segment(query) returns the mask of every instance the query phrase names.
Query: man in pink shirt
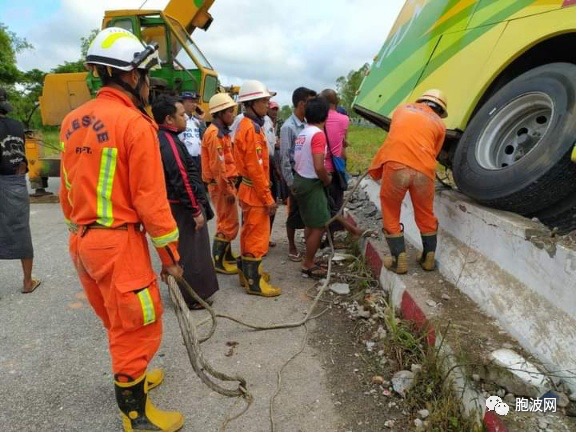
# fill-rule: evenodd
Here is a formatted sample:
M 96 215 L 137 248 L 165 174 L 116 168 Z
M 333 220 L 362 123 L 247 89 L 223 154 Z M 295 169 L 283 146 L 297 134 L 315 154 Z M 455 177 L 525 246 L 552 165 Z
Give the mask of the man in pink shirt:
M 328 102 L 330 107 L 327 119 L 325 125 L 325 129 L 330 148 L 334 156 L 346 158 L 346 149 L 348 146 L 347 135 L 350 121 L 349 117 L 338 112 L 337 110 L 339 99 L 337 93 L 331 89 L 326 89 L 321 92 L 321 96 L 325 98 Z M 330 153 L 327 152 L 325 164 L 328 171 L 333 173 L 334 169 L 330 156 Z
M 346 147 L 348 146 L 347 135 L 350 120 L 348 116 L 341 114 L 337 110 L 339 99 L 337 93 L 331 89 L 326 89 L 321 92 L 321 96 L 329 102 L 329 113 L 324 127 L 327 137 L 327 148 L 325 161 L 325 165 L 328 172 L 333 175 L 335 170 L 332 161 L 332 155 L 346 159 Z M 332 181 L 328 188 L 328 193 L 331 201 L 332 212 L 336 211 L 342 207 L 344 198 L 344 192 L 338 184 L 336 176 L 332 176 Z M 342 224 L 336 222 L 331 225 L 330 233 L 332 236 L 334 232 L 344 230 Z

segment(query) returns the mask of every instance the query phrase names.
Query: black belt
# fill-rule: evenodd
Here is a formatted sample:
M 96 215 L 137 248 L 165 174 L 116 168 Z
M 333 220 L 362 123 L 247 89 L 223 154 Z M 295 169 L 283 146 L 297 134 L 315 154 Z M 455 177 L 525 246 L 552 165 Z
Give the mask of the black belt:
M 106 226 L 96 222 L 93 223 L 88 225 L 85 225 L 85 229 L 101 229 L 122 230 L 126 230 L 128 229 L 128 225 L 127 223 L 116 227 L 112 227 Z
M 71 233 L 80 235 L 82 238 L 89 230 L 96 229 L 100 229 L 105 230 L 103 229 L 114 230 L 128 230 L 131 225 L 135 229 L 133 230 L 140 232 L 141 230 L 141 223 L 126 223 L 115 227 L 111 227 L 95 222 L 90 224 L 86 225 L 77 226 L 76 228 L 71 228 L 69 229 Z

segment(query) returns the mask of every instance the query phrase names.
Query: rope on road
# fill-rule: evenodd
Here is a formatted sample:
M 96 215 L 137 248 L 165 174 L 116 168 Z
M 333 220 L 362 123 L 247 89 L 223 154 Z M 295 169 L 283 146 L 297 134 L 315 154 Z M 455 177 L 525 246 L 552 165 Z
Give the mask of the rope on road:
M 360 177 L 340 208 L 337 212 L 326 224 L 327 237 L 330 245 L 327 274 L 304 318 L 300 321 L 269 325 L 260 325 L 247 323 L 237 318 L 223 314 L 217 314 L 209 304 L 205 302 L 183 278 L 176 279 L 169 275 L 167 280 L 171 297 L 174 304 L 176 314 L 192 368 L 203 383 L 207 385 L 211 390 L 228 397 L 243 397 L 247 403 L 244 409 L 236 415 L 227 418 L 223 423 L 220 430 L 225 431 L 229 423 L 243 415 L 249 408 L 254 400 L 247 388 L 246 380 L 238 375 L 231 376 L 215 370 L 203 357 L 200 344 L 207 340 L 214 334 L 217 323 L 217 318 L 227 319 L 249 328 L 260 331 L 282 329 L 304 326 L 305 330 L 301 348 L 283 364 L 277 375 L 277 389 L 270 401 L 270 419 L 271 431 L 274 432 L 273 407 L 274 400 L 280 391 L 282 370 L 304 350 L 308 335 L 307 322 L 324 314 L 329 309 L 325 309 L 316 315 L 312 315 L 320 299 L 328 287 L 332 276 L 332 261 L 335 251 L 329 226 L 339 216 L 343 215 L 343 211 L 362 181 L 368 173 L 366 172 Z M 198 337 L 197 326 L 192 322 L 189 310 L 178 287 L 178 282 L 185 288 L 188 293 L 210 313 L 211 328 L 203 339 Z M 215 382 L 212 378 L 227 382 L 238 382 L 238 389 L 230 389 Z M 198 323 L 198 327 L 202 326 L 207 320 Z

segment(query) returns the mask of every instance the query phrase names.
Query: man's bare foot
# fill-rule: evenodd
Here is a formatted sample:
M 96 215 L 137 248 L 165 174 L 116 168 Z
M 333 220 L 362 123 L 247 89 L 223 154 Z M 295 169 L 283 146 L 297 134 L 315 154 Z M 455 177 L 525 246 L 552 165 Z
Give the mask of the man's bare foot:
M 37 289 L 41 284 L 41 281 L 33 278 L 27 283 L 25 283 L 21 292 L 25 294 L 31 293 Z

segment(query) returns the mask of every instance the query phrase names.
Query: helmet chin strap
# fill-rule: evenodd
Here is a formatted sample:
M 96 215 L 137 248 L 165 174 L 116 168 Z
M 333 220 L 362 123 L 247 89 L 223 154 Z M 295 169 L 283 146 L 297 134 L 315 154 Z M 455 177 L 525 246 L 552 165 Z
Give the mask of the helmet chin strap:
M 133 96 L 137 102 L 136 107 L 141 111 L 147 115 L 149 114 L 145 110 L 145 106 L 148 102 L 142 97 L 141 92 L 143 86 L 145 81 L 146 72 L 142 73 L 140 70 L 136 69 L 138 75 L 138 79 L 137 83 L 135 87 L 130 86 L 130 85 L 121 79 L 117 75 L 112 77 L 114 83 L 118 85 Z

